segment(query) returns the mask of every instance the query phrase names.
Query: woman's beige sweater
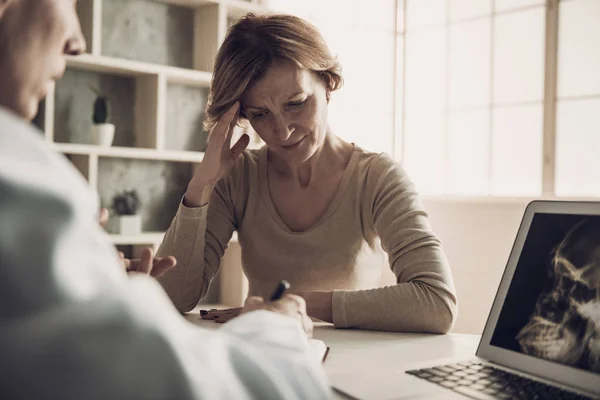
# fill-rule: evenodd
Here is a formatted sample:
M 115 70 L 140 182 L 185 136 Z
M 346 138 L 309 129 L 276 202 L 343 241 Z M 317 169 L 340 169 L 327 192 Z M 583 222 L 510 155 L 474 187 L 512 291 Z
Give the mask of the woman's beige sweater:
M 249 294 L 268 297 L 279 280 L 284 279 L 290 282 L 294 291 L 333 290 L 333 321 L 335 326 L 383 330 L 427 332 L 448 332 L 457 316 L 457 301 L 451 272 L 439 241 L 431 230 L 426 215 L 413 185 L 400 165 L 384 154 L 369 153 L 356 146 L 331 203 L 317 223 L 306 231 L 296 232 L 289 229 L 278 214 L 270 196 L 267 179 L 267 147 L 257 150 L 246 150 L 228 176 L 218 183 L 207 206 L 190 209 L 181 204 L 158 252 L 160 256 L 173 255 L 178 259 L 178 266 L 163 276 L 160 281 L 179 311 L 189 311 L 206 293 L 211 281 L 218 272 L 223 254 L 234 231 L 238 232 L 243 269 L 249 281 Z M 385 287 L 381 285 L 385 271 L 391 276 L 390 269 L 397 278 Z

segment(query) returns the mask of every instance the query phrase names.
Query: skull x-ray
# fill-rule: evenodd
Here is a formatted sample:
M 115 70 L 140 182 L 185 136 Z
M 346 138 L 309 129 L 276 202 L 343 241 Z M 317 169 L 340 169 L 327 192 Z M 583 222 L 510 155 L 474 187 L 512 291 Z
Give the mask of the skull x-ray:
M 535 311 L 528 322 L 517 335 L 517 339 L 523 352 L 535 356 L 600 372 L 600 225 L 594 224 L 593 220 L 587 219 L 575 225 L 553 251 L 550 267 L 553 275 L 553 287 L 541 295 L 537 301 Z
M 537 214 L 534 219 L 502 311 L 492 340 L 492 344 L 540 358 L 600 373 L 600 218 L 570 215 Z

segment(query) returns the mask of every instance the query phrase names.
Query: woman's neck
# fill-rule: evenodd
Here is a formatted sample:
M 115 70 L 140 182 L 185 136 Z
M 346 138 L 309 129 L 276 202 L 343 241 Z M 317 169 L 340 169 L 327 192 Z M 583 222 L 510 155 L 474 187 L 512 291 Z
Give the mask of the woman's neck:
M 291 164 L 287 162 L 283 158 L 276 156 L 269 160 L 273 171 L 279 175 L 280 177 L 293 182 L 303 188 L 307 188 L 314 182 L 324 177 L 330 176 L 345 170 L 354 146 L 335 136 L 329 128 L 323 143 L 313 155 L 307 160 L 300 164 Z

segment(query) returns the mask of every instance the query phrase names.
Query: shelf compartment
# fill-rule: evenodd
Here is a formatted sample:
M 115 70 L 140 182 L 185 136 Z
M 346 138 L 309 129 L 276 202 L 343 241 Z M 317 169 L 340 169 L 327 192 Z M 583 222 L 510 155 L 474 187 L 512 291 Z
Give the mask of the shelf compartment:
M 55 92 L 54 141 L 62 143 L 74 143 L 89 144 L 93 143 L 92 132 L 92 119 L 94 102 L 97 95 L 91 90 L 90 86 L 94 86 L 107 96 L 110 106 L 109 122 L 115 124 L 115 134 L 113 142 L 115 146 L 136 147 L 136 122 L 133 114 L 136 101 L 136 79 L 132 77 L 112 75 L 68 68 L 62 79 L 57 82 Z
M 193 69 L 194 27 L 194 10 L 174 4 L 152 2 L 145 0 L 102 0 L 102 40 L 101 55 L 139 61 L 155 64 L 189 69 Z
M 192 165 L 188 163 L 181 163 L 164 161 L 114 158 L 100 157 L 98 161 L 98 191 L 101 205 L 111 211 L 113 198 L 125 190 L 136 190 L 140 199 L 140 207 L 139 212 L 142 222 L 142 231 L 149 232 L 166 231 L 176 213 L 183 195 L 192 176 Z M 115 225 L 117 221 L 116 217 L 107 224 L 107 231 L 115 233 L 119 230 Z
M 205 150 L 208 136 L 208 133 L 203 130 L 203 122 L 208 93 L 207 89 L 197 88 L 181 85 L 170 85 L 167 86 L 166 107 L 166 123 L 163 148 L 167 150 L 188 151 L 197 151 L 201 152 Z

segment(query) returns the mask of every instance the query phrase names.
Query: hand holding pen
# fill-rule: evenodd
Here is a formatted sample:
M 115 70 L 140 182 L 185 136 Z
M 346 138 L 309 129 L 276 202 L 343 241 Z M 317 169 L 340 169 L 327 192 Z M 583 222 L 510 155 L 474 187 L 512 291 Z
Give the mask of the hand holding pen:
M 210 310 L 201 310 L 200 313 L 203 319 L 209 320 L 213 320 L 220 323 L 225 322 L 239 315 L 239 314 L 261 309 L 279 313 L 293 318 L 299 321 L 309 337 L 312 336 L 313 326 L 312 320 L 308 316 L 306 310 L 306 304 L 303 298 L 299 296 L 285 293 L 290 288 L 290 284 L 283 280 L 278 283 L 270 298 L 266 303 L 262 297 L 252 296 L 247 299 L 243 308 L 236 308 L 221 310 L 214 309 Z
M 312 337 L 313 327 L 312 320 L 308 317 L 306 309 L 306 302 L 302 297 L 292 294 L 285 294 L 290 287 L 288 282 L 281 280 L 271 296 L 269 303 L 264 301 L 263 297 L 249 297 L 246 301 L 241 313 L 249 312 L 254 310 L 263 309 L 279 313 L 288 316 L 297 320 L 301 323 L 302 327 L 308 336 Z

